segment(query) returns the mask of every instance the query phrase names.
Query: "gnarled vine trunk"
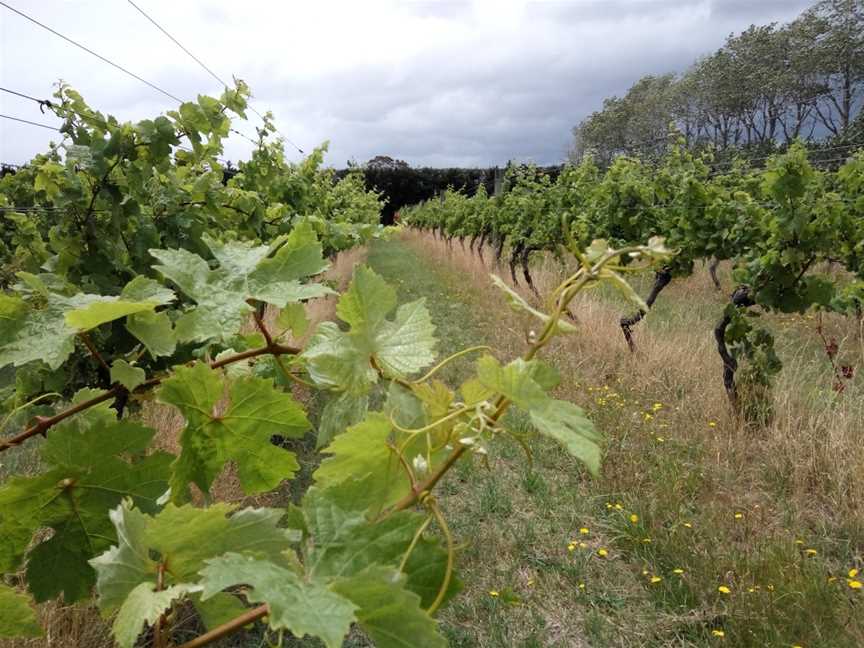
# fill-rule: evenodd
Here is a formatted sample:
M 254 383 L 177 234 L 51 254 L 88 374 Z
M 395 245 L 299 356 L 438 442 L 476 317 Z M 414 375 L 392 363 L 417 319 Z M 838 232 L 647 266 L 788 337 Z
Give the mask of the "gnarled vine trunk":
M 654 282 L 651 290 L 645 302 L 649 309 L 652 307 L 661 291 L 671 282 L 672 278 L 671 268 L 664 267 L 655 272 Z M 632 334 L 632 328 L 646 316 L 646 310 L 640 309 L 638 312 L 630 316 L 621 318 L 620 323 L 621 328 L 626 341 L 631 352 L 635 352 L 636 349 Z
M 717 270 L 721 261 L 715 257 L 711 261 L 709 264 L 709 273 L 716 290 L 721 292 L 722 287 L 717 274 Z
M 725 314 L 715 327 L 714 334 L 717 345 L 718 352 L 723 362 L 723 383 L 732 409 L 737 413 L 739 409 L 738 395 L 735 380 L 735 373 L 738 367 L 737 361 L 728 350 L 725 338 L 726 331 L 731 321 L 729 314 Z M 732 294 L 730 300 L 732 304 L 738 308 L 745 308 L 755 305 L 755 301 L 752 296 L 748 287 L 740 285 Z

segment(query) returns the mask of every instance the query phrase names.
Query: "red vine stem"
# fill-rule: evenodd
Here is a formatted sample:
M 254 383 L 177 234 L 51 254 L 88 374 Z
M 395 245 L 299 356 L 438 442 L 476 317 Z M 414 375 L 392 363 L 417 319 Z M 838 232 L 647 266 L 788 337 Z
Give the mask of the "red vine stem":
M 115 385 L 102 394 L 68 408 L 50 417 L 40 416 L 35 417 L 36 423 L 16 435 L 0 441 L 0 453 L 19 445 L 31 437 L 39 435 L 45 435 L 51 427 L 76 414 L 119 396 L 126 389 L 121 385 Z M 283 355 L 298 355 L 302 350 L 298 348 L 277 343 L 273 343 L 263 347 L 252 349 L 229 356 L 208 364 L 213 369 L 218 369 L 227 365 L 263 355 L 272 355 L 277 357 Z M 144 391 L 160 384 L 164 378 L 152 378 L 136 388 L 136 392 Z
M 226 636 L 238 631 L 247 625 L 263 618 L 269 613 L 269 607 L 265 604 L 252 609 L 241 615 L 179 646 L 178 648 L 200 648 Z

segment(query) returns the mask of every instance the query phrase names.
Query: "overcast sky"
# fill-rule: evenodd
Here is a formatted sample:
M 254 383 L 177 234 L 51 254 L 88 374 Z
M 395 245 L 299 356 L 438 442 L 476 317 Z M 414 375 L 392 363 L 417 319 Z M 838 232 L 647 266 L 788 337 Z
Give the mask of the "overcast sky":
M 684 70 L 696 58 L 719 47 L 727 35 L 753 24 L 791 20 L 811 3 L 806 0 L 577 0 L 531 3 L 503 0 L 396 2 L 302 0 L 135 0 L 137 4 L 224 79 L 234 75 L 250 84 L 258 111 L 273 110 L 279 130 L 306 151 L 325 140 L 331 141 L 327 164 L 342 168 L 348 159 L 363 162 L 378 154 L 404 159 L 413 165 L 448 166 L 489 166 L 515 159 L 557 164 L 566 156 L 572 126 L 601 106 L 603 97 L 622 93 L 643 74 Z M 185 100 L 200 94 L 219 94 L 221 86 L 124 0 L 5 0 L 9 4 Z M 0 6 L 0 86 L 46 98 L 61 77 L 82 93 L 91 106 L 125 120 L 147 118 L 174 107 L 170 99 Z M 47 130 L 0 119 L 0 162 L 24 163 L 58 136 Z M 0 92 L 0 113 L 50 124 L 60 123 L 53 115 L 42 115 L 34 103 Z M 226 158 L 246 158 L 252 145 L 234 135 L 226 144 Z M 253 135 L 257 118 L 251 114 L 249 123 L 239 123 L 236 128 Z M 301 157 L 287 146 L 292 160 Z

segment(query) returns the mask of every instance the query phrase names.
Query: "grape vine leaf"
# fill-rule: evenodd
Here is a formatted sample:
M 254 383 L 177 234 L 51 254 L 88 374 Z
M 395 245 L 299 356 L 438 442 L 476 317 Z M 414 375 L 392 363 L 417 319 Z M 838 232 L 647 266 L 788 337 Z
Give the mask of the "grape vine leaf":
M 11 638 L 36 637 L 42 636 L 43 632 L 37 621 L 35 613 L 27 597 L 18 593 L 12 588 L 0 583 L 0 637 Z
M 257 300 L 283 307 L 289 303 L 322 296 L 333 291 L 318 283 L 300 283 L 299 279 L 320 272 L 326 265 L 314 232 L 299 225 L 288 237 L 284 245 L 270 259 L 271 246 L 256 246 L 250 242 L 237 241 L 222 243 L 206 236 L 202 238 L 219 263 L 219 267 L 213 270 L 204 259 L 184 249 L 167 250 L 151 249 L 149 253 L 161 263 L 153 268 L 175 284 L 196 303 L 197 307 L 184 313 L 176 323 L 177 338 L 181 341 L 205 342 L 212 339 L 226 340 L 235 334 L 252 311 L 249 300 Z
M 396 569 L 375 565 L 348 578 L 336 580 L 332 588 L 357 605 L 356 615 L 359 623 L 378 648 L 446 648 L 448 642 L 438 633 L 436 621 L 420 607 L 420 596 L 405 589 L 399 573 Z
M 139 584 L 131 591 L 119 610 L 112 625 L 113 634 L 120 648 L 133 648 L 139 635 L 147 625 L 154 625 L 162 614 L 171 607 L 176 600 L 193 591 L 198 591 L 199 587 L 184 585 L 173 585 L 160 591 L 154 591 L 153 584 L 144 582 Z
M 252 603 L 267 603 L 269 607 L 269 625 L 275 629 L 286 629 L 299 638 L 307 634 L 320 638 L 328 648 L 340 648 L 344 638 L 355 620 L 354 611 L 358 607 L 347 598 L 336 593 L 321 582 L 305 580 L 295 572 L 265 561 L 233 553 L 228 553 L 223 556 L 209 560 L 201 571 L 202 597 L 204 601 L 226 588 L 242 584 L 250 586 L 245 595 Z
M 518 407 L 526 411 L 537 430 L 561 443 L 569 453 L 584 463 L 593 474 L 599 474 L 601 452 L 599 444 L 601 437 L 590 420 L 586 417 L 582 409 L 574 404 L 552 398 L 544 391 L 557 384 L 557 373 L 538 361 L 526 361 L 518 359 L 503 367 L 492 356 L 484 356 L 477 362 L 478 378 L 485 387 L 504 395 Z
M 344 392 L 333 396 L 323 408 L 318 425 L 318 431 L 316 443 L 316 450 L 326 446 L 338 435 L 349 427 L 362 421 L 366 417 L 368 410 L 368 395 L 356 396 L 348 392 Z
M 144 382 L 146 378 L 146 374 L 144 370 L 139 367 L 134 366 L 122 359 L 115 359 L 111 366 L 110 373 L 111 381 L 121 384 L 127 389 L 132 391 Z
M 296 559 L 290 549 L 291 544 L 300 538 L 296 531 L 278 527 L 285 511 L 274 509 L 243 509 L 237 512 L 231 504 L 218 503 L 205 509 L 169 504 L 155 516 L 145 515 L 126 500 L 109 513 L 117 535 L 118 543 L 89 562 L 97 573 L 96 587 L 99 598 L 99 608 L 107 615 L 144 605 L 151 610 L 162 603 L 161 599 L 149 596 L 158 584 L 160 563 L 163 567 L 163 586 L 183 588 L 176 590 L 177 595 L 193 594 L 192 601 L 213 622 L 240 611 L 239 599 L 227 595 L 204 601 L 200 600 L 199 573 L 207 560 L 228 552 L 261 559 L 286 570 L 296 570 Z M 131 638 L 133 630 L 140 630 L 141 624 L 133 627 L 127 624 L 123 629 Z
M 347 333 L 340 330 L 336 324 L 328 322 L 319 326 L 303 355 L 311 377 L 317 384 L 360 395 L 366 393 L 377 380 L 376 366 L 395 376 L 405 376 L 419 371 L 434 361 L 435 329 L 423 299 L 403 305 L 397 309 L 393 320 L 386 319 L 396 306 L 396 291 L 373 271 L 361 265 L 356 271 L 348 290 L 341 296 L 337 306 L 337 314 L 350 328 Z
M 79 293 L 71 297 L 51 291 L 39 278 L 30 276 L 26 279 L 35 287 L 38 297 L 25 301 L 17 297 L 3 296 L 0 302 L 0 317 L 4 321 L 3 332 L 0 336 L 0 367 L 11 364 L 17 367 L 41 359 L 52 369 L 58 369 L 72 352 L 76 335 L 105 323 L 138 313 L 152 313 L 155 308 L 174 299 L 172 292 L 145 278 L 136 278 L 126 286 L 120 296 L 105 296 Z
M 246 494 L 263 492 L 274 488 L 283 480 L 291 477 L 300 467 L 293 452 L 271 445 L 270 438 L 275 435 L 293 438 L 300 438 L 311 427 L 302 408 L 289 394 L 275 389 L 272 380 L 250 376 L 231 381 L 226 401 L 223 374 L 200 362 L 190 367 L 178 367 L 173 375 L 162 383 L 157 395 L 160 402 L 177 407 L 187 420 L 181 436 L 181 453 L 172 466 L 171 486 L 173 500 L 179 503 L 188 500 L 190 482 L 207 493 L 213 481 L 228 461 L 236 461 L 241 485 Z
M 307 332 L 309 325 L 309 321 L 306 315 L 305 306 L 301 303 L 290 303 L 281 309 L 275 323 L 280 330 L 280 336 L 286 332 L 290 332 L 295 339 L 302 338 Z
M 338 578 L 351 576 L 375 564 L 401 567 L 407 578 L 406 587 L 421 596 L 428 607 L 437 596 L 446 572 L 448 555 L 438 541 L 421 535 L 405 564 L 401 564 L 412 542 L 424 523 L 425 516 L 412 511 L 396 512 L 377 522 L 370 522 L 366 516 L 367 503 L 357 494 L 368 488 L 370 481 L 368 476 L 362 480 L 345 482 L 334 488 L 323 489 L 318 486 L 311 488 L 304 497 L 299 513 L 302 517 L 302 523 L 295 522 L 311 540 L 304 547 L 304 565 L 311 578 Z M 461 588 L 461 582 L 453 574 L 444 601 L 455 595 Z
M 344 391 L 354 396 L 362 396 L 368 393 L 371 387 L 377 381 L 377 373 L 371 365 L 368 357 L 356 346 L 348 335 L 339 330 L 338 326 L 332 322 L 323 322 L 317 328 L 302 356 L 305 361 L 310 376 L 314 382 L 320 386 L 333 388 Z
M 166 312 L 143 312 L 131 315 L 127 318 L 126 325 L 127 330 L 142 343 L 153 358 L 173 355 L 177 344 L 176 334 L 169 316 Z
M 395 452 L 389 445 L 392 427 L 388 419 L 382 413 L 370 413 L 366 420 L 349 428 L 337 436 L 324 451 L 329 457 L 323 460 L 313 475 L 318 485 L 326 489 L 351 479 L 361 479 L 370 476 L 363 495 L 363 500 L 367 507 L 376 504 L 383 508 L 395 502 L 409 491 L 410 484 L 401 467 Z
M 113 420 L 97 409 L 88 416 L 76 417 L 58 426 L 42 445 L 40 453 L 47 470 L 36 477 L 12 477 L 0 489 L 0 570 L 10 571 L 20 565 L 26 552 L 28 556 L 26 578 L 30 589 L 38 602 L 63 595 L 68 604 L 88 596 L 95 575 L 88 565 L 88 560 L 108 547 L 114 538 L 114 529 L 104 511 L 116 506 L 124 497 L 130 497 L 146 510 L 155 508 L 157 498 L 166 490 L 170 455 L 156 452 L 144 458 L 143 454 L 150 442 L 154 431 L 136 423 Z M 51 537 L 28 549 L 34 533 L 42 527 L 51 527 L 54 532 Z

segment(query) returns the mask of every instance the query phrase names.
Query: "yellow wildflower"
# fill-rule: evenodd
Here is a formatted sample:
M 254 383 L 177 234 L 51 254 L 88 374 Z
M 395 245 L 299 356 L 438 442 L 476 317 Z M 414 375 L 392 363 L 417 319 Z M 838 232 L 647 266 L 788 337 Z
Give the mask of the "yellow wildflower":
M 631 514 L 629 517 L 630 522 L 634 524 L 638 523 L 639 519 L 638 515 L 636 514 Z
M 661 443 L 665 442 L 665 438 L 660 436 L 656 436 L 658 437 L 655 437 L 657 442 L 660 443 Z
M 585 588 L 585 584 L 583 583 L 579 583 L 578 588 L 584 590 Z
M 689 522 L 684 522 L 683 525 L 684 527 L 689 529 L 692 528 L 692 524 Z
M 709 421 L 708 424 L 708 426 L 712 428 L 716 427 L 716 422 L 712 421 Z
M 662 581 L 662 577 L 660 577 L 655 575 L 650 578 L 650 583 L 654 584 L 658 583 Z
M 567 546 L 567 548 L 569 552 L 573 552 L 575 550 L 576 546 L 577 545 L 571 542 Z
M 818 554 L 817 550 L 810 548 L 809 548 L 805 550 L 805 552 L 807 555 L 814 556 Z
M 734 514 L 734 518 L 737 519 L 742 519 L 743 517 L 743 513 L 739 512 L 737 512 Z
M 673 569 L 673 573 L 677 574 L 678 575 L 682 575 L 686 572 L 684 570 L 680 568 L 675 568 L 677 569 Z
M 797 539 L 796 538 L 795 543 L 796 545 L 800 545 L 799 546 L 804 544 L 803 540 Z
M 722 630 L 714 629 L 716 630 L 712 630 L 712 635 L 716 637 L 721 637 L 719 638 L 725 637 L 725 632 Z
M 589 530 L 587 527 L 583 527 L 579 529 L 579 533 L 582 535 L 587 535 L 589 534 Z
M 854 568 L 853 568 L 849 570 L 848 575 L 849 578 L 854 578 L 858 575 L 859 571 L 858 569 Z
M 623 505 L 620 503 L 615 503 L 614 508 L 614 509 L 619 511 L 622 510 L 623 510 Z
M 494 598 L 499 596 L 499 592 L 495 590 L 491 590 L 488 592 L 490 596 Z
M 643 417 L 646 422 L 649 421 L 650 421 L 654 418 L 652 414 L 646 412 Z
M 847 583 L 850 588 L 855 589 L 860 589 L 862 588 L 862 584 L 860 581 L 856 580 L 848 580 Z
M 727 595 L 731 593 L 731 591 L 729 587 L 722 585 L 718 587 L 718 591 L 723 594 L 727 594 Z
M 767 590 L 772 592 L 774 591 L 774 587 L 773 584 L 769 584 L 768 586 L 767 584 Z
M 604 548 L 600 548 L 597 552 L 598 556 L 602 557 L 606 557 L 608 555 L 608 551 Z
M 529 578 L 527 581 L 528 588 L 529 587 L 533 587 L 535 583 L 535 581 L 533 578 Z

